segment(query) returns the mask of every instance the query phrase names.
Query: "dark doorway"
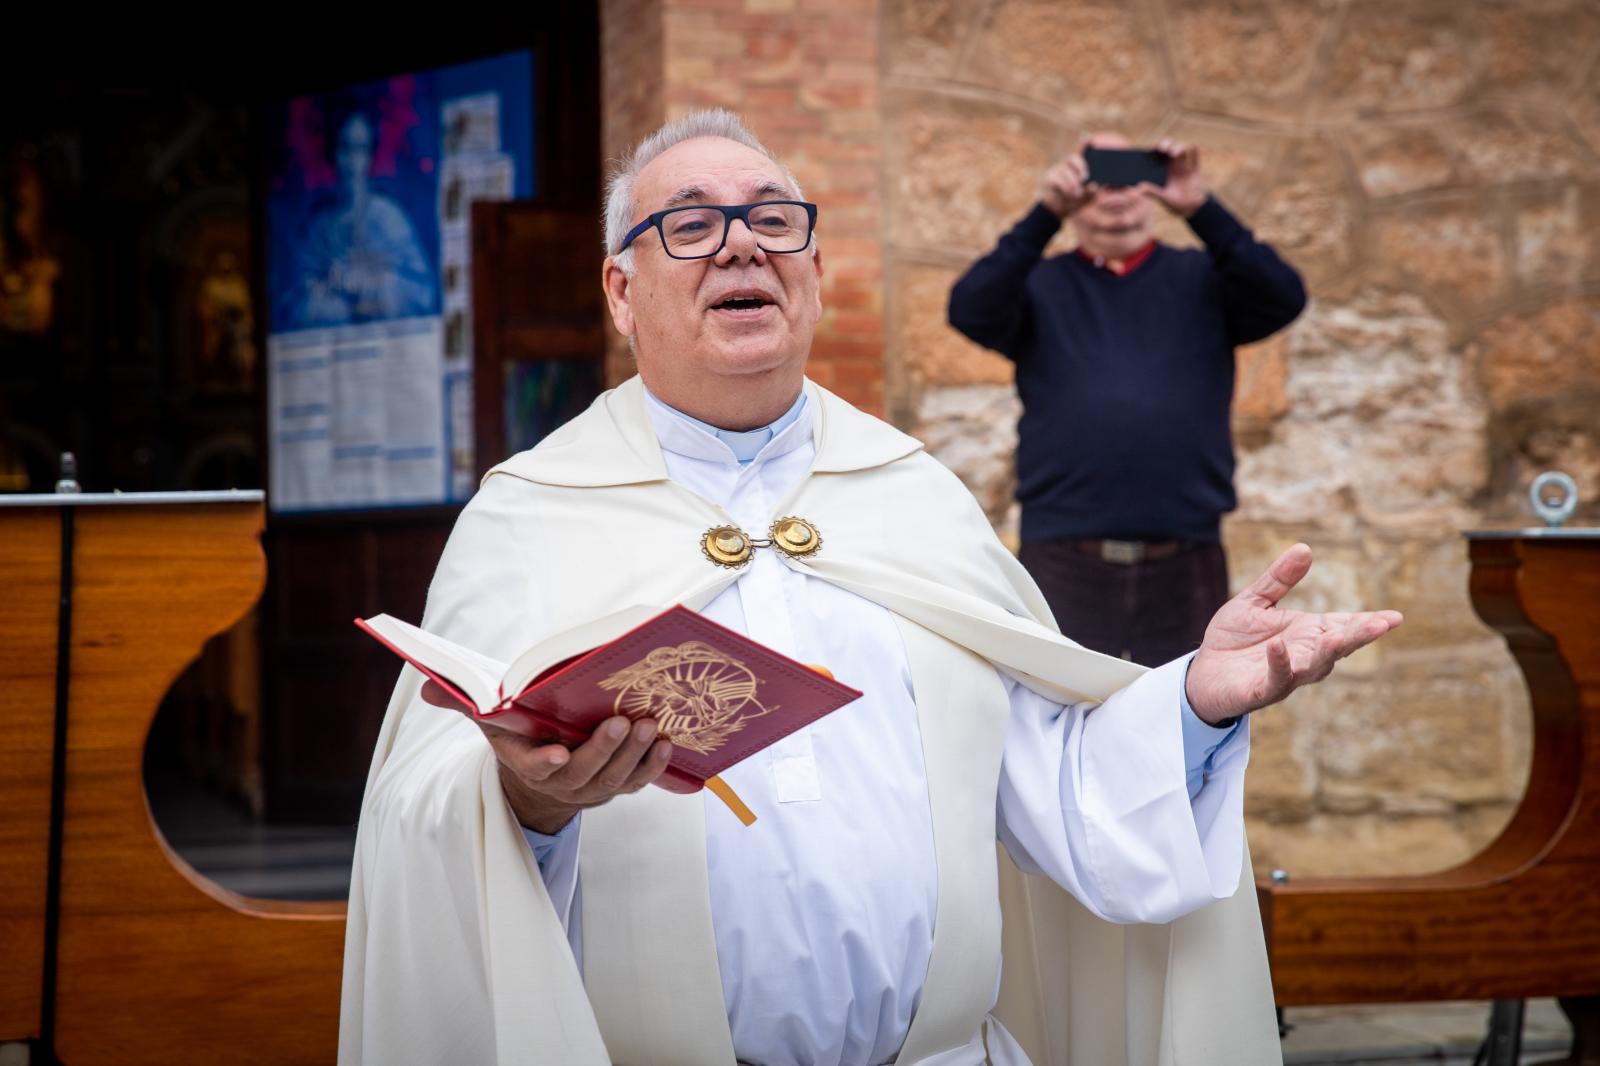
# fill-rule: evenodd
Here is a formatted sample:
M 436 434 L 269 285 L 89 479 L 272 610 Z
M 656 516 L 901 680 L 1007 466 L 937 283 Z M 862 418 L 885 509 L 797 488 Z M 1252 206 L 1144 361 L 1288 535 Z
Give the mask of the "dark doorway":
M 353 15 L 325 13 L 300 32 L 249 29 L 93 47 L 65 34 L 59 48 L 15 49 L 0 71 L 0 343 L 0 492 L 50 492 L 60 452 L 73 451 L 85 491 L 147 491 L 265 487 L 271 475 L 266 435 L 262 114 L 267 105 L 305 94 L 526 49 L 533 55 L 535 206 L 600 216 L 599 11 L 594 3 L 529 5 L 514 13 L 459 14 L 408 34 L 381 34 Z M 159 823 L 182 851 L 187 811 L 193 839 L 215 849 L 233 819 L 246 846 L 311 839 L 294 828 L 320 822 L 348 840 L 396 664 L 349 625 L 354 616 L 382 611 L 419 619 L 431 570 L 459 509 L 458 505 L 268 517 L 268 589 L 257 609 L 211 647 L 175 684 L 152 723 L 145 774 Z M 273 891 L 259 869 L 271 856 L 250 851 L 247 892 Z M 225 884 L 236 853 L 211 863 Z M 312 843 L 319 856 L 344 846 Z M 478 455 L 480 470 L 501 457 Z

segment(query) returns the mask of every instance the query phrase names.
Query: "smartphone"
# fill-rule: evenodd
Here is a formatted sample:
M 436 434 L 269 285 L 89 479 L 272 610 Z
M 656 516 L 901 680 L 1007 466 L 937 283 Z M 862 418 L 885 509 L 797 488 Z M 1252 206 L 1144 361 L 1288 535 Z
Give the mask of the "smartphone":
M 1088 181 L 1103 186 L 1133 186 L 1146 182 L 1163 187 L 1167 182 L 1168 158 L 1154 149 L 1108 149 L 1089 147 L 1084 150 L 1083 156 L 1088 169 Z

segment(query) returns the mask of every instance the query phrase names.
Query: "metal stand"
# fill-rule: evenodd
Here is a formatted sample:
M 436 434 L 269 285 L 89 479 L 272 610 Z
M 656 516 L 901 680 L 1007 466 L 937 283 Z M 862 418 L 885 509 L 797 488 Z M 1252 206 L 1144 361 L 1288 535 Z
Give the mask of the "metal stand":
M 1515 1066 L 1522 1057 L 1522 1014 L 1527 1002 L 1519 999 L 1497 999 L 1489 1009 L 1489 1034 L 1473 1060 L 1474 1064 L 1481 1061 L 1486 1066 Z

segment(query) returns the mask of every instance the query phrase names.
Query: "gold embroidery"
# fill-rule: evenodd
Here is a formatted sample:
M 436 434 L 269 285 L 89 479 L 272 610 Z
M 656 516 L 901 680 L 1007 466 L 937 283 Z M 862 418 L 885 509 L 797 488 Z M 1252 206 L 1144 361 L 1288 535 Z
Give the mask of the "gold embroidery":
M 634 720 L 648 715 L 657 718 L 660 733 L 676 745 L 707 755 L 719 748 L 749 720 L 772 712 L 755 697 L 759 681 L 745 664 L 700 641 L 692 641 L 672 647 L 657 647 L 642 659 L 602 680 L 598 685 L 607 691 L 616 690 L 615 711 Z

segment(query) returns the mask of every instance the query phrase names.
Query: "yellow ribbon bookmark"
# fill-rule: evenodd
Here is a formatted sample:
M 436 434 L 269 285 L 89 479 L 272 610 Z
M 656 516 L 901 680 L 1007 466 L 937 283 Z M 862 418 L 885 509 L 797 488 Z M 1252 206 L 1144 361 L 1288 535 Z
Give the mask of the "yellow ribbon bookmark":
M 747 828 L 756 821 L 756 817 L 730 786 L 719 776 L 712 776 L 705 781 L 705 787 L 720 799 L 741 822 Z

